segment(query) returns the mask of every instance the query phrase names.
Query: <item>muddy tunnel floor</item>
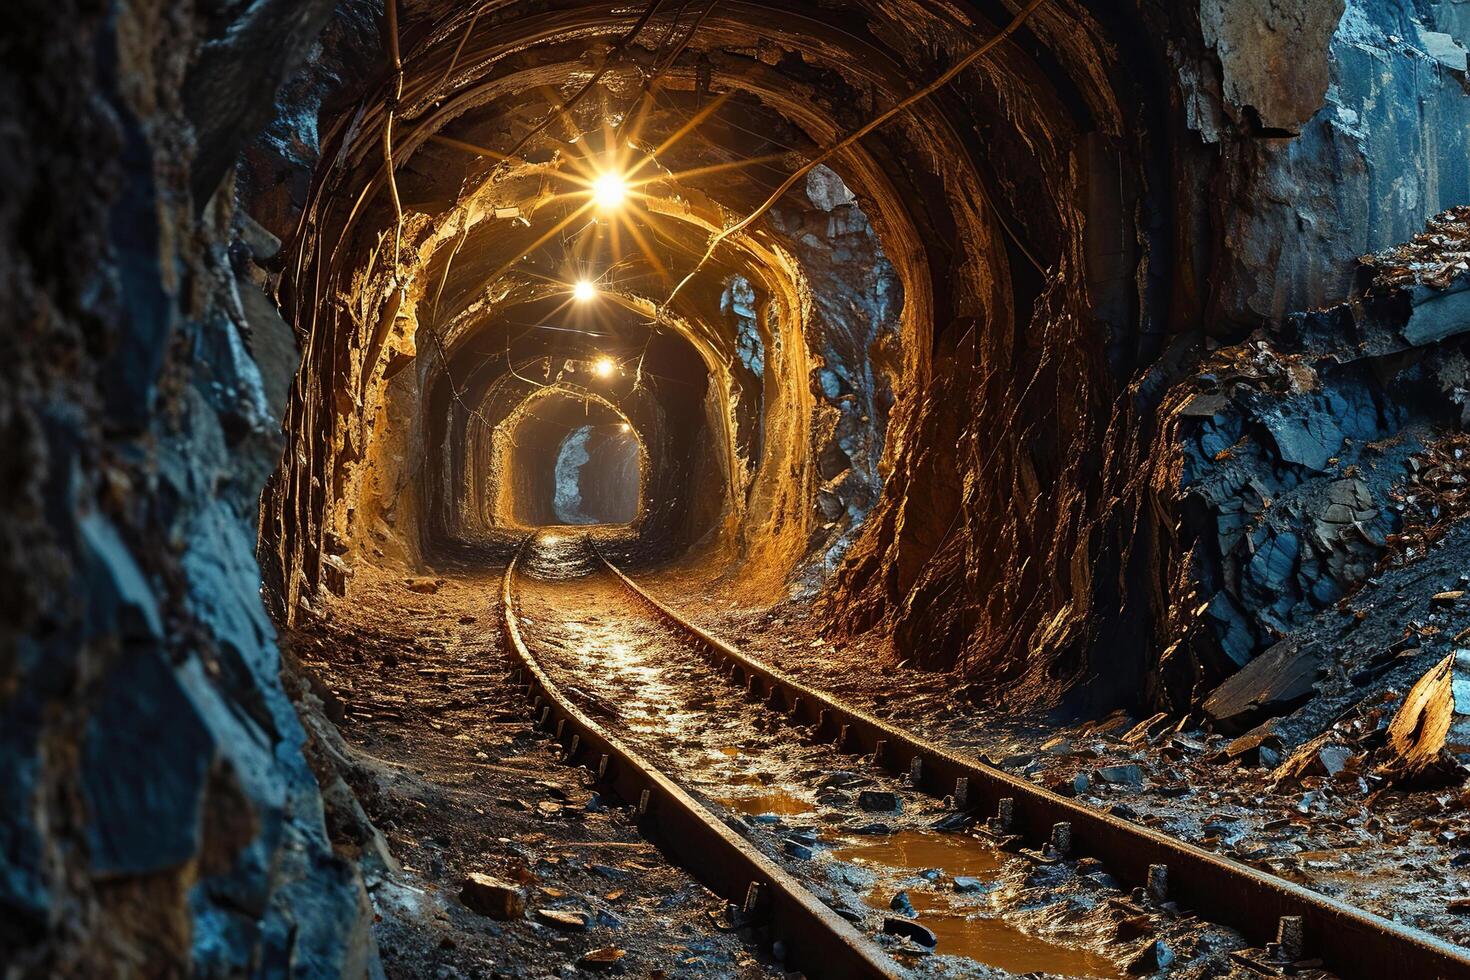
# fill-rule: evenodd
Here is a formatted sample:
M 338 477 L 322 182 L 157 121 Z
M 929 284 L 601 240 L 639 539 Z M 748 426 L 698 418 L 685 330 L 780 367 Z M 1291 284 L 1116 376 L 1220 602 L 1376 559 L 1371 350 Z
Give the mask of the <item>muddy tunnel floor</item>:
M 375 931 L 388 975 L 419 978 L 538 977 L 614 969 L 636 976 L 710 975 L 751 978 L 781 975 L 735 935 L 715 929 L 725 905 L 685 873 L 669 865 L 617 807 L 585 787 L 585 772 L 561 766 L 545 735 L 532 730 L 524 706 L 503 683 L 509 665 L 500 646 L 497 570 L 429 578 L 384 577 L 364 589 L 363 597 L 331 622 L 302 627 L 291 636 L 288 650 L 341 729 L 336 765 L 382 838 L 387 856 L 367 861 Z M 486 874 L 525 890 L 525 911 L 508 922 L 471 909 L 462 895 L 467 875 Z M 346 812 L 329 815 L 329 826 L 347 846 L 371 849 L 372 830 Z
M 731 918 L 731 910 L 643 837 L 628 802 L 600 796 L 587 769 L 563 765 L 561 749 L 533 722 L 522 692 L 506 684 L 512 668 L 500 631 L 500 586 L 509 546 L 446 564 L 438 575 L 376 575 L 357 584 L 355 598 L 290 633 L 288 649 L 319 746 L 352 793 L 329 796 L 328 825 L 338 845 L 361 853 L 385 968 L 390 977 L 565 976 L 613 970 L 639 976 L 779 976 L 785 972 Z M 514 581 L 514 592 L 526 645 L 576 706 L 620 736 L 840 915 L 882 944 L 912 977 L 1025 976 L 1116 978 L 1155 972 L 1188 977 L 1254 975 L 1229 957 L 1247 945 L 1238 934 L 1162 907 L 1142 906 L 1091 858 L 1035 863 L 966 828 L 949 801 L 927 796 L 860 756 L 841 754 L 744 692 L 638 604 L 594 556 L 581 530 L 563 527 L 536 536 Z M 1072 727 L 986 711 L 965 701 L 952 674 L 895 678 L 896 665 L 875 647 L 832 648 L 816 637 L 808 604 L 793 600 L 757 612 L 731 609 L 710 593 L 710 576 L 665 570 L 647 577 L 651 588 L 682 600 L 684 609 L 795 675 L 960 750 L 983 756 L 1072 797 L 1457 940 L 1461 881 L 1433 850 L 1466 830 L 1443 792 L 1365 800 L 1345 782 L 1306 774 L 1299 789 L 1267 788 L 1262 771 L 1222 767 L 1226 743 L 1181 724 L 1119 716 Z M 504 917 L 472 887 L 475 875 L 486 875 L 523 896 L 524 912 Z M 894 918 L 919 923 L 938 941 L 935 949 L 884 928 Z M 857 659 L 877 668 L 855 681 Z M 602 547 L 618 553 L 617 534 Z

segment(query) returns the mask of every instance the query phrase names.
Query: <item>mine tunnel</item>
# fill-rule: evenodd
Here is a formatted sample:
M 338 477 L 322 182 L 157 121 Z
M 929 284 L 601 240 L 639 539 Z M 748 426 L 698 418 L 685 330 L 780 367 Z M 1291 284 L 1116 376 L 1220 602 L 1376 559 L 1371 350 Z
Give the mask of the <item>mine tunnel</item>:
M 0 393 L 5 479 L 0 482 L 0 974 L 4 977 L 1090 977 L 1470 977 L 1470 10 L 1464 0 L 459 0 L 242 0 L 57 3 L 12 10 L 0 42 L 0 304 L 10 325 Z

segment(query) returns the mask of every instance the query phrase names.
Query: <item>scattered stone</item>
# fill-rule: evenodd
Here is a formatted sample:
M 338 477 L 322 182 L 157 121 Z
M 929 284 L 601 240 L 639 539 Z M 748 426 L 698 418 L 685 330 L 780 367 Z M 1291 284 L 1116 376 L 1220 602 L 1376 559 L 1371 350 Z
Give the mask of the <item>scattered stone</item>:
M 590 951 L 580 958 L 577 965 L 590 970 L 608 972 L 621 972 L 626 951 L 622 949 L 609 946 Z
M 1279 764 L 1283 749 L 1281 740 L 1275 730 L 1275 721 L 1271 720 L 1229 743 L 1225 751 L 1228 757 L 1239 760 L 1243 765 L 1258 764 L 1272 768 Z
M 883 925 L 883 933 L 908 939 L 927 949 L 934 949 L 937 945 L 937 938 L 934 933 L 921 924 L 910 919 L 894 917 L 885 917 Z
M 1204 753 L 1207 749 L 1205 743 L 1196 738 L 1182 734 L 1174 734 L 1170 740 L 1170 744 L 1184 751 L 1195 754 Z
M 1315 691 L 1315 684 L 1323 672 L 1317 650 L 1299 648 L 1295 642 L 1289 640 L 1276 643 L 1219 685 L 1204 701 L 1203 710 L 1215 723 L 1216 729 L 1227 734 L 1244 733 L 1262 719 L 1287 713 L 1310 698 Z
M 966 876 L 956 876 L 953 880 L 953 890 L 959 893 L 972 893 L 984 891 L 986 889 L 985 882 L 977 878 Z
M 445 579 L 417 578 L 411 578 L 404 581 L 409 591 L 419 594 L 436 594 L 445 583 Z
M 584 912 L 553 909 L 537 909 L 534 914 L 540 922 L 558 929 L 569 931 L 585 931 L 590 925 L 590 917 Z
M 859 794 L 857 801 L 859 808 L 868 812 L 902 812 L 902 803 L 900 799 L 895 793 L 883 791 L 864 791 Z
M 610 880 L 620 881 L 628 879 L 632 874 L 628 871 L 620 868 L 599 864 L 593 864 L 589 867 L 592 872 Z
M 814 855 L 813 847 L 794 839 L 788 839 L 783 842 L 783 850 L 786 855 L 801 860 L 811 860 Z
M 977 819 L 974 813 L 966 811 L 962 811 L 944 816 L 930 824 L 931 829 L 948 832 L 963 830 Z M 884 826 L 884 833 L 892 831 L 884 825 L 879 824 L 874 826 Z
M 1389 758 L 1379 770 L 1381 774 L 1401 779 L 1424 776 L 1432 769 L 1440 768 L 1446 749 L 1459 752 L 1470 751 L 1470 649 L 1457 649 L 1424 674 L 1412 687 L 1399 710 L 1390 723 L 1387 735 Z
M 1169 724 L 1169 716 L 1162 711 L 1153 716 L 1140 722 L 1127 731 L 1122 737 L 1123 741 L 1133 744 L 1139 744 L 1150 741 L 1165 731 Z
M 1135 764 L 1102 767 L 1095 772 L 1095 776 L 1101 781 L 1117 785 L 1141 786 L 1144 779 L 1143 769 Z
M 1136 952 L 1126 966 L 1128 974 L 1138 976 L 1151 975 L 1167 968 L 1175 960 L 1172 951 L 1164 942 L 1155 940 L 1149 943 Z
M 462 904 L 473 911 L 493 919 L 508 920 L 520 918 L 524 913 L 526 901 L 525 892 L 513 883 L 481 873 L 470 873 L 465 879 L 459 896 Z
M 916 917 L 917 913 L 908 895 L 907 891 L 900 891 L 889 901 L 889 908 L 907 917 L 912 918 Z

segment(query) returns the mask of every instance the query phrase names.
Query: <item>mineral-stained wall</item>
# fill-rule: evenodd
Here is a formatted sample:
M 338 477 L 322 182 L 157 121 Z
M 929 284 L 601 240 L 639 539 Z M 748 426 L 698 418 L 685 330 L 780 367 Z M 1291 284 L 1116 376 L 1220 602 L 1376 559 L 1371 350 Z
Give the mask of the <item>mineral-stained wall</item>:
M 1453 265 L 1424 282 L 1358 273 L 1355 258 L 1409 239 L 1435 213 L 1470 200 L 1470 108 L 1464 60 L 1470 5 L 1457 1 L 1052 0 L 983 63 L 830 161 L 834 172 L 733 240 L 672 312 L 646 296 L 623 297 L 661 331 L 645 348 L 694 385 L 630 414 L 649 453 L 650 516 L 783 574 L 816 549 L 851 545 L 824 598 L 838 632 L 886 627 L 916 664 L 959 668 L 1017 703 L 1100 707 L 1145 701 L 1243 728 L 1257 720 L 1206 694 L 1243 664 L 1242 680 L 1323 652 L 1342 598 L 1413 549 L 1422 494 L 1465 449 L 1442 434 L 1466 420 L 1466 273 Z M 0 306 L 11 327 L 0 380 L 6 478 L 0 482 L 0 959 L 23 975 L 365 973 L 375 961 L 359 874 L 328 842 L 309 739 L 286 697 L 255 555 L 258 492 L 270 476 L 259 543 L 273 612 L 310 609 L 319 588 L 344 588 L 353 555 L 383 557 L 390 524 L 401 561 L 417 559 L 419 538 L 486 511 L 476 467 L 493 467 L 493 435 L 460 404 L 466 379 L 489 401 L 506 392 L 455 363 L 454 346 L 502 311 L 556 300 L 544 276 L 495 281 L 495 266 L 528 253 L 549 163 L 487 164 L 475 143 L 505 147 L 546 111 L 544 92 L 592 63 L 627 26 L 625 6 L 399 2 L 410 99 L 396 102 L 372 0 L 95 4 L 24 0 L 8 12 L 0 60 Z M 711 231 L 756 206 L 788 167 L 943 71 L 1014 14 L 1015 5 L 853 0 L 827 23 L 788 5 L 717 5 L 667 79 L 679 112 L 651 111 L 653 131 L 670 136 L 714 86 L 730 109 L 660 161 L 711 177 L 662 176 L 669 261 L 701 254 Z M 394 152 L 407 217 L 396 223 L 382 174 L 385 119 L 411 117 Z M 1370 659 L 1354 671 L 1285 670 L 1331 691 L 1387 667 Z M 642 71 L 627 62 L 606 74 L 620 98 L 637 93 Z M 502 37 L 541 30 L 543 14 L 563 26 L 544 50 Z M 566 138 L 602 130 L 589 103 Z M 667 445 L 689 448 L 687 472 L 670 476 Z M 1365 634 L 1382 639 L 1390 626 L 1362 607 Z
M 1133 152 L 1099 152 L 1095 135 L 1066 135 L 1056 114 L 1039 118 L 1032 139 L 1046 193 L 1024 196 L 1003 184 L 1016 221 L 1035 239 L 1055 207 L 1066 245 L 1014 334 L 952 329 L 938 340 L 930 387 L 901 410 L 890 447 L 895 474 L 840 578 L 830 606 L 851 631 L 886 621 L 906 655 L 933 665 L 963 664 L 978 680 L 1023 703 L 1077 706 L 1151 702 L 1183 711 L 1215 683 L 1369 576 L 1398 520 L 1385 495 L 1432 427 L 1459 424 L 1456 393 L 1468 316 L 1453 298 L 1433 290 L 1365 299 L 1354 289 L 1356 256 L 1406 240 L 1435 212 L 1470 199 L 1470 98 L 1466 94 L 1464 5 L 1353 1 L 1307 5 L 1208 0 L 1203 4 L 1143 8 L 1149 40 L 1123 50 L 1128 70 L 1144 78 L 1143 100 L 1167 91 L 1167 102 L 1124 127 L 1141 141 Z M 1127 199 L 1129 168 L 1142 165 L 1144 201 Z M 1060 143 L 1071 164 L 1048 164 L 1043 152 Z M 1110 172 L 1124 200 L 1098 195 Z M 1107 243 L 1121 222 L 1135 230 Z M 1330 313 L 1297 313 L 1347 302 Z
M 259 3 L 213 16 L 165 3 L 106 5 L 60 2 L 12 6 L 0 46 L 0 99 L 6 119 L 0 165 L 0 299 L 7 342 L 0 374 L 0 425 L 6 448 L 0 514 L 0 961 L 7 976 L 364 975 L 376 962 L 365 895 L 354 865 L 336 856 L 326 836 L 318 784 L 302 753 L 306 734 L 283 690 L 274 630 L 261 605 L 254 549 L 258 492 L 279 451 L 279 407 L 295 361 L 292 337 L 250 279 L 269 244 L 234 211 L 232 181 L 214 194 L 244 140 L 269 112 L 275 87 L 323 20 L 328 4 Z M 190 93 L 213 93 L 197 130 L 188 125 Z

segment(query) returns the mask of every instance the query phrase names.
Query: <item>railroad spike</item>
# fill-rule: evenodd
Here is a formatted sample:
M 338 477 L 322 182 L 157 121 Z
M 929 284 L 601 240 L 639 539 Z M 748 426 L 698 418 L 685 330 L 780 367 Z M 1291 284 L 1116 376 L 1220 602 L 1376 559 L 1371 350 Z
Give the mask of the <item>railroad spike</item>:
M 836 743 L 836 747 L 839 752 L 845 751 L 849 738 L 850 727 L 846 722 L 840 725 Z
M 542 708 L 539 720 L 539 725 L 545 725 L 549 719 L 551 709 L 549 705 Z
M 555 737 L 558 741 L 561 739 L 565 730 L 566 722 L 566 718 L 560 718 L 557 723 L 555 733 Z
M 762 882 L 752 881 L 748 886 L 742 910 L 748 916 L 756 914 L 762 902 L 765 886 Z
M 996 817 L 992 818 L 992 825 L 998 833 L 1009 833 L 1013 827 L 1014 821 L 1015 802 L 1014 798 L 1006 797 L 998 801 Z
M 873 764 L 881 766 L 887 745 L 887 740 L 879 738 L 875 742 L 874 749 L 872 755 Z
M 569 761 L 575 758 L 578 752 L 580 745 L 580 734 L 573 733 L 565 758 Z
M 600 754 L 596 772 L 598 781 L 605 780 L 607 773 L 610 759 L 607 753 Z
M 1149 897 L 1159 902 L 1166 901 L 1168 892 L 1168 866 L 1164 864 L 1151 864 L 1148 869 L 1146 889 Z
M 910 784 L 916 788 L 922 786 L 923 774 L 923 757 L 917 754 L 911 758 L 909 768 Z
M 1070 852 L 1072 843 L 1072 827 L 1070 822 L 1062 821 L 1053 824 L 1049 843 L 1049 847 L 1053 854 L 1059 857 L 1064 857 Z
M 641 791 L 637 808 L 637 812 L 639 816 L 645 815 L 649 812 L 651 801 L 651 792 L 648 788 Z
M 970 804 L 969 797 L 969 777 L 962 776 L 956 778 L 953 795 L 955 808 L 960 810 L 964 810 L 968 809 Z
M 1305 952 L 1305 925 L 1303 916 L 1281 916 L 1278 923 L 1278 932 L 1275 944 L 1278 956 L 1284 961 L 1295 962 L 1304 958 Z

